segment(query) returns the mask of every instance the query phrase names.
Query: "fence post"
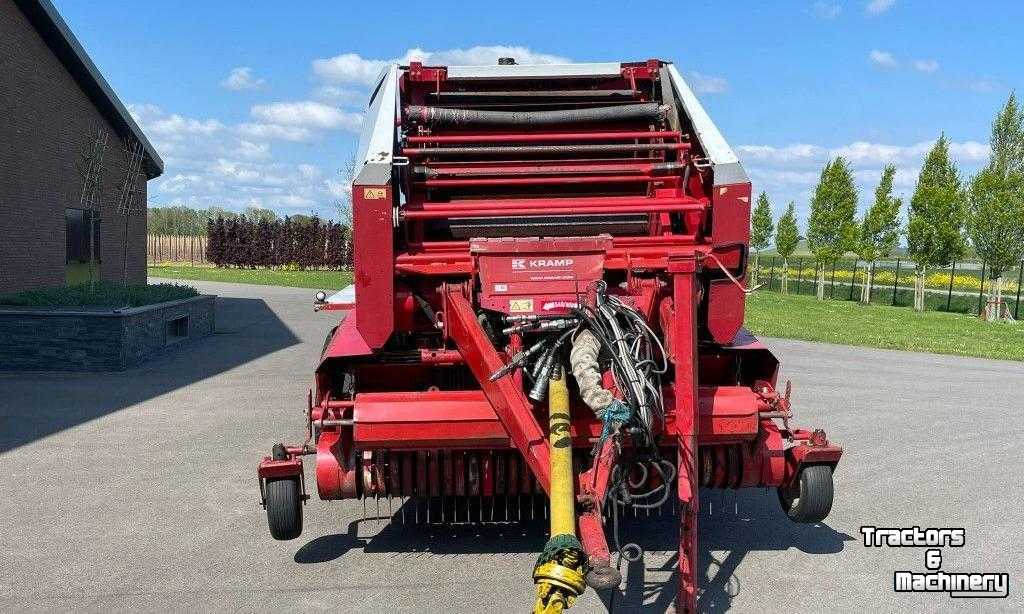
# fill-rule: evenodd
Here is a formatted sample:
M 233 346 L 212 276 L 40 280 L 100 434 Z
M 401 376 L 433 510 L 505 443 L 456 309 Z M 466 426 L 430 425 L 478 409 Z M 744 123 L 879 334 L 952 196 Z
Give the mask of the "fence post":
M 870 305 L 873 286 L 876 263 L 875 261 L 872 261 L 870 271 L 867 282 L 868 284 L 867 294 L 868 298 L 868 302 Z
M 949 312 L 951 308 L 951 297 L 953 286 L 953 282 L 955 274 L 956 261 L 954 260 L 952 264 L 950 275 L 950 280 L 948 288 L 947 299 L 946 311 Z
M 799 270 L 798 275 L 797 292 L 798 296 L 801 292 L 803 263 L 803 258 L 800 258 L 798 264 Z
M 772 264 L 770 270 L 769 289 L 771 292 L 774 278 L 775 264 L 776 257 L 774 255 L 772 258 Z
M 896 300 L 901 261 L 897 257 L 893 288 L 892 302 L 892 306 L 896 306 Z
M 984 287 L 986 271 L 986 263 L 983 262 L 983 266 L 981 276 L 981 283 L 979 291 L 978 300 L 978 315 L 981 316 L 982 314 L 982 306 Z
M 1024 283 L 1024 259 L 1022 259 L 1019 266 L 1018 285 L 1016 296 L 1014 314 L 1014 320 L 1018 319 L 1018 313 L 1020 304 L 1021 288 L 1022 283 Z
M 849 295 L 848 300 L 852 301 L 853 299 L 854 287 L 856 279 L 856 273 L 858 268 L 859 260 L 855 260 L 852 277 L 851 278 Z

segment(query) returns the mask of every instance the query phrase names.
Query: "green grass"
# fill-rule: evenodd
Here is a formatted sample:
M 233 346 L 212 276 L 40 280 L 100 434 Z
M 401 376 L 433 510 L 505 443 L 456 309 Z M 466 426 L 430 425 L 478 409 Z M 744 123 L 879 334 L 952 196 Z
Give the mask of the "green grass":
M 1015 360 L 1024 360 L 1024 323 L 986 323 L 976 317 L 953 313 L 935 312 L 915 313 L 911 308 L 877 305 L 863 306 L 855 302 L 839 300 L 818 301 L 813 297 L 785 295 L 769 292 L 757 292 L 747 299 L 746 326 L 757 335 L 861 346 Z
M 148 266 L 148 275 L 152 277 L 176 279 L 255 284 L 331 290 L 339 290 L 350 284 L 352 279 L 352 272 L 342 271 L 295 270 L 218 268 L 205 266 L 194 266 L 184 265 L 164 266 Z
M 0 296 L 0 305 L 35 307 L 92 307 L 99 306 L 116 308 L 127 307 L 135 307 L 187 298 L 198 295 L 198 291 L 193 287 L 175 284 L 124 285 L 107 282 L 96 282 L 93 288 L 88 283 L 47 289 L 26 291 Z

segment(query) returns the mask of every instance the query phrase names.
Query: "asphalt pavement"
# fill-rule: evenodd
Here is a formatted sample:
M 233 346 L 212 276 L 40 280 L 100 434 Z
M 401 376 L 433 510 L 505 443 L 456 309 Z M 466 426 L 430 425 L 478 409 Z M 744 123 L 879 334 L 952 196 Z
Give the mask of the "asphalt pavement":
M 315 498 L 306 506 L 304 535 L 290 543 L 271 540 L 259 505 L 255 465 L 275 441 L 303 439 L 302 407 L 323 338 L 338 316 L 311 311 L 312 290 L 199 282 L 201 290 L 217 294 L 217 334 L 136 369 L 116 374 L 0 374 L 0 611 L 156 611 L 526 612 L 533 603 L 531 568 L 545 538 L 538 527 L 418 531 L 379 519 L 358 501 L 326 503 Z M 702 612 L 1024 611 L 1024 485 L 1023 363 L 953 357 L 766 339 L 783 363 L 783 378 L 791 378 L 798 424 L 823 428 L 844 447 L 832 515 L 820 526 L 793 525 L 781 514 L 773 491 L 704 492 L 701 520 Z M 943 571 L 1010 572 L 1010 597 L 1002 600 L 955 600 L 944 594 L 910 595 L 893 593 L 894 570 L 924 571 L 923 548 L 869 549 L 861 544 L 860 526 L 893 527 L 965 527 L 966 546 L 943 550 Z M 615 612 L 662 611 L 671 608 L 676 527 L 663 517 L 629 519 L 625 538 L 639 541 L 647 551 L 642 561 L 622 565 L 629 584 L 613 598 Z M 611 597 L 588 591 L 571 611 L 604 612 Z

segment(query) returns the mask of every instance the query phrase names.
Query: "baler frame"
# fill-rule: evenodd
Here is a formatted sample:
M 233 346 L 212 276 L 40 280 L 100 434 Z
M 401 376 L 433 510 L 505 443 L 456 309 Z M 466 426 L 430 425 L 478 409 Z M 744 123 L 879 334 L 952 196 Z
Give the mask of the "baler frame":
M 662 333 L 673 373 L 662 392 L 670 411 L 659 433 L 659 447 L 676 450 L 675 494 L 680 512 L 678 610 L 696 611 L 699 487 L 773 486 L 790 493 L 807 465 L 835 466 L 843 452 L 819 431 L 791 429 L 789 395 L 776 392 L 777 360 L 741 328 L 749 221 L 750 184 L 736 158 L 673 65 L 651 60 L 642 63 L 579 65 L 567 67 L 388 67 L 375 90 L 360 153 L 363 166 L 353 186 L 356 300 L 337 306 L 350 312 L 328 339 L 307 410 L 309 437 L 305 445 L 279 446 L 258 467 L 262 501 L 268 503 L 271 482 L 302 478 L 301 456 L 315 455 L 317 488 L 321 500 L 414 494 L 429 497 L 551 490 L 549 438 L 524 390 L 522 374 L 493 378 L 523 346 L 523 336 L 512 332 L 503 348 L 481 322 L 481 309 L 515 314 L 515 299 L 477 286 L 487 267 L 507 266 L 505 249 L 527 249 L 569 262 L 576 285 L 573 293 L 534 289 L 560 314 L 565 304 L 592 302 L 593 288 L 581 282 L 594 276 L 570 258 L 587 250 L 600 256 L 599 276 L 613 272 L 624 279 L 615 292 Z M 547 84 L 567 75 L 585 75 L 596 84 L 632 85 L 629 91 L 641 104 L 651 104 L 644 88 L 660 82 L 662 100 L 677 106 L 661 126 L 612 130 L 605 128 L 524 132 L 462 129 L 450 135 L 426 132 L 416 118 L 427 113 L 412 105 L 425 90 L 440 100 L 448 80 L 491 81 L 513 78 Z M 611 474 L 622 453 L 619 438 L 609 438 L 602 422 L 574 411 L 569 431 L 576 450 L 596 449 L 591 462 L 576 475 L 578 530 L 592 573 L 587 580 L 596 588 L 619 586 L 602 522 Z M 591 218 L 640 215 L 649 221 L 647 234 L 574 240 L 428 238 L 430 223 L 501 216 L 508 219 Z M 352 389 L 353 370 L 364 370 L 372 379 L 445 368 L 470 381 L 468 387 L 403 391 Z M 612 195 L 469 197 L 433 200 L 430 195 L 454 191 L 541 189 L 604 186 L 647 185 L 646 194 Z M 570 158 L 537 163 L 530 155 L 591 153 L 590 144 L 604 145 L 602 152 L 672 152 L 673 161 Z M 447 155 L 464 156 L 467 150 L 485 157 L 470 163 L 446 162 Z M 400 133 L 404 104 L 405 119 L 420 132 Z M 525 466 L 502 452 L 515 449 Z M 469 455 L 469 464 L 461 466 L 455 452 Z M 492 161 L 486 156 L 526 156 Z M 409 468 L 405 455 L 415 459 L 418 467 Z M 405 235 L 385 241 L 397 229 Z

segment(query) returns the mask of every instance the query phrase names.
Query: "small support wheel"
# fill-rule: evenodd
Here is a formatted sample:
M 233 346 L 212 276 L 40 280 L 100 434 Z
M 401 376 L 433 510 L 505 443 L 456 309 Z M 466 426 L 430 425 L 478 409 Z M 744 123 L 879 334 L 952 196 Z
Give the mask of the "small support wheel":
M 800 523 L 817 523 L 826 518 L 832 507 L 834 493 L 832 467 L 825 465 L 811 465 L 803 468 L 791 488 L 778 488 L 779 500 L 783 510 L 792 521 Z
M 301 488 L 298 478 L 276 478 L 267 480 L 265 490 L 267 518 L 270 532 L 273 538 L 277 540 L 289 540 L 297 538 L 302 533 L 302 505 Z

